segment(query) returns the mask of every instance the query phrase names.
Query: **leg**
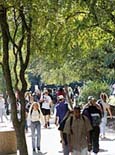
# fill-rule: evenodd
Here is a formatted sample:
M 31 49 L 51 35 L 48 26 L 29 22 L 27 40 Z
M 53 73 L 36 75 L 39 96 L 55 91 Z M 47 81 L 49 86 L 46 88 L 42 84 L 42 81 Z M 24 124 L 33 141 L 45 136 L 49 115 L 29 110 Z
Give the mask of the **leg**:
M 47 124 L 46 113 L 46 109 L 42 108 L 42 112 L 44 117 L 45 126 L 43 127 L 47 128 Z
M 41 125 L 39 121 L 38 121 L 36 125 L 37 133 L 37 146 L 38 150 L 40 150 L 40 146 L 41 136 Z
M 43 127 L 47 128 L 47 119 L 45 114 L 44 116 L 45 126 Z
M 69 155 L 69 146 L 64 144 L 63 145 L 63 151 L 64 155 Z
M 32 138 L 32 146 L 34 150 L 35 148 L 35 123 L 33 122 L 31 122 L 31 126 Z
M 81 155 L 88 155 L 88 148 L 85 148 L 81 150 Z
M 101 127 L 98 126 L 94 127 L 92 137 L 93 144 L 92 142 L 93 146 L 93 151 L 94 153 L 98 153 L 99 151 L 99 140 L 100 128 Z
M 71 154 L 72 155 L 81 155 L 80 151 L 74 150 L 73 150 Z
M 49 121 L 50 119 L 50 115 L 45 116 L 47 117 L 47 124 L 49 128 L 50 125 Z

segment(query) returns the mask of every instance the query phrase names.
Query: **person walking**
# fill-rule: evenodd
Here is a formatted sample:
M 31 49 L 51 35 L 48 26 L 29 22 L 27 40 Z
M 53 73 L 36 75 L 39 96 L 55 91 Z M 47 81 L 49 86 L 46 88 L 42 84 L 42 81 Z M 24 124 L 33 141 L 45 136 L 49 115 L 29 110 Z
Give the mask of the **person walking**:
M 65 133 L 64 132 L 65 122 L 66 124 L 67 118 L 68 120 L 70 116 L 72 119 L 73 115 L 73 111 L 68 111 L 63 119 L 60 123 L 58 129 L 60 132 L 61 140 L 63 151 L 63 155 L 69 155 L 69 147 L 67 138 L 67 134 Z
M 100 96 L 100 100 L 98 102 L 101 106 L 102 107 L 103 115 L 103 116 L 101 120 L 100 129 L 100 135 L 101 139 L 104 139 L 105 137 L 105 130 L 107 122 L 107 114 L 109 114 L 111 119 L 112 119 L 112 115 L 111 111 L 110 106 L 108 103 L 108 97 L 106 93 L 101 93 Z
M 55 124 L 58 126 L 65 116 L 66 114 L 69 110 L 68 104 L 65 99 L 63 95 L 59 95 L 57 99 L 58 99 L 58 101 L 55 107 L 55 116 L 56 114 L 55 120 Z
M 97 154 L 99 151 L 99 139 L 100 129 L 101 117 L 102 117 L 101 113 L 101 109 L 100 104 L 99 106 L 96 102 L 96 99 L 92 97 L 88 97 L 88 102 L 84 107 L 82 113 L 83 115 L 87 116 L 87 117 L 90 121 L 91 124 L 93 128 L 90 132 L 90 140 L 92 147 L 92 149 L 94 153 L 94 155 L 98 155 Z M 89 152 L 91 151 L 90 149 Z
M 73 112 L 73 117 L 69 117 L 66 122 L 65 124 L 64 131 L 62 131 L 68 135 L 68 140 L 69 150 L 71 153 L 71 155 L 87 155 L 88 149 L 91 145 L 90 140 L 90 133 L 89 133 L 92 129 L 92 127 L 90 123 L 90 122 L 86 116 L 81 115 L 81 108 L 79 106 L 75 106 Z
M 37 102 L 33 102 L 31 106 L 30 107 L 28 116 L 31 121 L 31 125 L 32 139 L 32 147 L 34 152 L 36 151 L 36 147 L 39 152 L 40 148 L 41 136 L 41 123 L 43 122 L 43 118 L 41 110 L 39 104 Z M 37 132 L 37 138 L 35 134 L 35 133 Z M 36 143 L 37 145 L 38 146 L 35 145 Z
M 52 100 L 48 93 L 48 92 L 47 88 L 42 95 L 40 101 L 39 101 L 41 105 L 41 109 L 44 117 L 45 125 L 44 126 L 45 128 L 50 127 L 50 113 L 52 102 Z
M 59 95 L 57 98 L 58 101 L 55 107 L 55 122 L 56 126 L 60 127 L 58 128 L 60 132 L 60 140 L 61 138 L 60 142 L 62 143 L 62 147 L 63 149 L 64 155 L 69 155 L 68 147 L 65 135 L 63 133 L 62 125 L 64 129 L 64 124 L 62 124 L 64 120 L 65 121 L 67 119 L 70 112 L 68 106 L 68 104 L 65 99 L 63 95 Z

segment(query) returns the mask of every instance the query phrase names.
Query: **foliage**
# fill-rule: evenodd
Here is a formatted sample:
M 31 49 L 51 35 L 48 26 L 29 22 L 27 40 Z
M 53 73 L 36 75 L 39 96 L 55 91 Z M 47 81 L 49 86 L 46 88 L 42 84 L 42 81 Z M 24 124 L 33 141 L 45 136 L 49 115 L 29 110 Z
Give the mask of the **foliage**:
M 74 80 L 95 80 L 99 79 L 101 80 L 111 72 L 105 65 L 105 56 L 108 57 L 108 53 L 103 47 L 108 44 L 114 44 L 114 22 L 112 17 L 114 17 L 114 12 L 113 5 L 108 1 L 106 2 L 102 0 L 88 1 L 77 1 L 73 0 L 69 1 L 68 0 L 58 1 L 54 1 L 51 0 L 47 1 L 42 1 L 40 5 L 38 3 L 34 4 L 35 8 L 34 16 L 36 14 L 38 17 L 34 19 L 35 24 L 33 28 L 33 41 L 32 48 L 37 57 L 42 60 L 42 64 L 38 63 L 38 65 L 34 64 L 32 58 L 33 69 L 28 70 L 32 72 L 36 68 L 36 74 L 40 74 L 37 71 L 41 68 L 43 69 L 41 73 L 44 81 L 48 83 L 64 83 L 64 76 L 67 82 L 71 82 Z M 63 78 L 58 75 L 62 75 L 63 72 Z M 40 66 L 44 66 L 43 68 Z
M 92 96 L 97 99 L 99 99 L 101 91 L 102 92 L 104 92 L 108 94 L 109 96 L 110 94 L 110 88 L 108 84 L 104 82 L 98 81 L 88 81 L 83 87 L 81 90 L 81 92 L 79 98 L 79 102 L 87 103 L 87 100 L 88 96 Z

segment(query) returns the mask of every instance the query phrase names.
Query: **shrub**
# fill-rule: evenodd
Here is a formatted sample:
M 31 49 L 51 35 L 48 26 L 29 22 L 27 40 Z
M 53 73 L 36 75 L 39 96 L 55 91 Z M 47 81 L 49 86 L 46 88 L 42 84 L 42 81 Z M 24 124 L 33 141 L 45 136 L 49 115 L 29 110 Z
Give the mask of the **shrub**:
M 81 89 L 81 94 L 80 92 L 79 100 L 80 104 L 83 103 L 83 104 L 87 103 L 87 100 L 88 96 L 92 96 L 97 99 L 99 99 L 101 91 L 102 92 L 104 92 L 108 94 L 109 96 L 110 92 L 110 88 L 108 84 L 104 82 L 96 81 L 88 81 Z

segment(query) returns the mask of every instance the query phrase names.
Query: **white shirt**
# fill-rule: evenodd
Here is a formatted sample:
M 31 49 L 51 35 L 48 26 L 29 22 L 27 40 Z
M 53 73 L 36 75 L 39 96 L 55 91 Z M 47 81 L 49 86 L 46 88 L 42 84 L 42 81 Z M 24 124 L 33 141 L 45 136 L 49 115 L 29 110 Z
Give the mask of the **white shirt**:
M 46 95 L 43 96 L 44 102 L 42 104 L 42 108 L 46 109 L 50 109 L 50 106 L 52 101 L 50 96 Z
M 44 123 L 44 118 L 42 113 L 40 107 L 39 107 L 39 111 L 36 109 L 35 111 L 34 109 L 31 108 L 33 107 L 33 103 L 31 105 L 29 109 L 28 118 L 30 121 L 35 122 L 35 121 L 40 121 L 41 123 Z M 39 113 L 40 112 L 40 113 Z
M 30 118 L 32 122 L 40 121 L 40 112 L 39 114 L 38 110 L 34 110 L 33 108 L 31 115 L 30 113 Z

